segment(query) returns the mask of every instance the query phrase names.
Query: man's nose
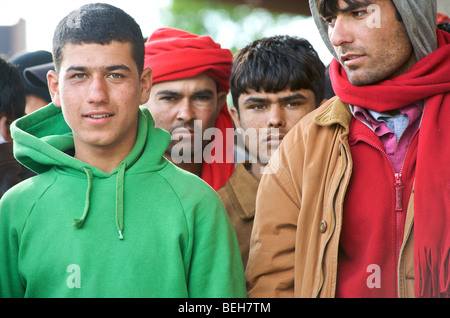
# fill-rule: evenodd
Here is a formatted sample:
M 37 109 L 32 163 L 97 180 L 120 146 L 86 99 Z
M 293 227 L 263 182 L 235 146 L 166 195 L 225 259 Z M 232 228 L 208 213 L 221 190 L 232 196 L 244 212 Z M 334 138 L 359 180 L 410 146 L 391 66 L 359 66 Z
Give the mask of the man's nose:
M 349 43 L 353 41 L 352 32 L 352 27 L 348 25 L 345 18 L 341 17 L 336 17 L 333 25 L 329 27 L 328 33 L 331 44 L 335 47 L 339 47 L 345 43 Z
M 93 76 L 89 84 L 88 101 L 90 103 L 103 103 L 107 102 L 109 98 L 108 89 L 107 85 L 104 79 L 100 76 Z
M 181 121 L 188 122 L 196 118 L 195 112 L 191 103 L 188 98 L 183 98 L 178 105 L 177 118 L 177 119 Z
M 267 127 L 270 128 L 280 128 L 285 126 L 286 122 L 284 116 L 284 110 L 282 106 L 280 105 L 272 105 L 270 108 L 267 123 Z

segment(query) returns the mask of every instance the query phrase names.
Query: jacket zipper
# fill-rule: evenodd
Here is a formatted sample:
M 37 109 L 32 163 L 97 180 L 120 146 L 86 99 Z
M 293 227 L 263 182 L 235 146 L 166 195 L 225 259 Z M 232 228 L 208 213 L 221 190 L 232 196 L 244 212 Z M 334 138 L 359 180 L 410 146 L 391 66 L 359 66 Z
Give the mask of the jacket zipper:
M 403 240 L 403 235 L 401 235 L 401 223 L 403 208 L 403 189 L 404 187 L 402 179 L 402 173 L 405 162 L 410 148 L 410 143 L 408 146 L 405 153 L 400 172 L 396 172 L 391 160 L 383 149 L 366 140 L 363 141 L 379 151 L 385 156 L 389 163 L 394 173 L 395 209 L 396 230 L 395 241 L 395 265 L 397 269 L 399 263 L 400 257 L 400 253 Z M 396 297 L 398 297 L 398 270 L 396 270 L 397 275 L 397 279 L 394 283 L 394 289 L 396 293 Z M 413 135 L 410 142 L 414 139 L 418 131 L 418 129 Z
M 394 188 L 395 186 L 396 203 L 395 207 L 396 215 L 396 240 L 395 244 L 396 248 L 395 259 L 395 265 L 397 269 L 396 272 L 397 279 L 395 281 L 395 287 L 396 297 L 398 297 L 398 278 L 399 280 L 398 266 L 400 258 L 400 253 L 403 241 L 403 237 L 401 229 L 402 228 L 402 224 L 403 200 L 402 202 L 403 194 L 403 190 L 404 186 L 402 182 L 402 173 L 395 173 L 395 183 Z M 406 156 L 408 152 L 409 146 L 406 152 L 404 161 L 406 160 Z M 403 170 L 403 161 L 401 171 Z
M 395 173 L 394 178 L 395 178 L 395 182 L 394 186 L 395 190 L 395 210 L 396 212 L 400 212 L 403 211 L 403 205 L 402 201 L 403 189 L 404 187 L 402 181 L 402 174 L 400 173 Z

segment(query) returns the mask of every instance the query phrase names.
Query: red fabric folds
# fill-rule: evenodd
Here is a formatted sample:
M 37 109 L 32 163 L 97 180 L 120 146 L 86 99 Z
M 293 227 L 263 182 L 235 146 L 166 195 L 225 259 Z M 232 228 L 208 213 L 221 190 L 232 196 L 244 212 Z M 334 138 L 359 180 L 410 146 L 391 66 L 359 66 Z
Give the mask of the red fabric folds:
M 219 91 L 229 92 L 229 79 L 232 62 L 232 54 L 230 50 L 222 48 L 208 36 L 198 36 L 185 31 L 172 28 L 160 28 L 151 35 L 145 44 L 146 50 L 144 67 L 151 67 L 153 74 L 153 83 L 194 77 L 204 73 L 212 78 L 217 82 Z M 223 186 L 234 171 L 234 145 L 232 132 L 233 123 L 226 103 L 222 109 L 220 114 L 214 126 L 221 131 L 223 138 L 216 138 L 211 142 L 214 142 L 212 155 L 216 160 L 204 160 L 202 167 L 202 179 L 210 185 L 213 189 L 217 190 Z
M 334 91 L 344 102 L 380 112 L 396 109 L 413 103 L 419 100 L 425 100 L 425 107 L 420 131 L 415 178 L 414 245 L 415 282 L 417 297 L 450 297 L 450 291 L 450 150 L 450 34 L 438 29 L 438 49 L 419 61 L 405 74 L 376 84 L 356 87 L 349 82 L 345 72 L 339 63 L 334 59 L 331 65 L 330 72 Z

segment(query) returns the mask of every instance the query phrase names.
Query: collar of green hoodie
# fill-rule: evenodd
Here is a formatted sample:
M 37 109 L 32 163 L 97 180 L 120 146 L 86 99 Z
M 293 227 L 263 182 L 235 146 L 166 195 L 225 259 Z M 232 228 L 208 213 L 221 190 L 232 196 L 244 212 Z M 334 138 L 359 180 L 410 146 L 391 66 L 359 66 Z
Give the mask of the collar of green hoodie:
M 436 31 L 437 25 L 437 4 L 436 0 L 392 0 L 400 14 L 406 27 L 409 37 L 413 46 L 416 57 L 418 61 L 435 50 L 437 49 L 437 35 Z M 326 23 L 318 13 L 316 5 L 317 0 L 309 0 L 310 8 L 313 18 L 318 28 L 322 38 L 332 55 L 339 61 L 334 49 L 328 37 L 328 27 Z

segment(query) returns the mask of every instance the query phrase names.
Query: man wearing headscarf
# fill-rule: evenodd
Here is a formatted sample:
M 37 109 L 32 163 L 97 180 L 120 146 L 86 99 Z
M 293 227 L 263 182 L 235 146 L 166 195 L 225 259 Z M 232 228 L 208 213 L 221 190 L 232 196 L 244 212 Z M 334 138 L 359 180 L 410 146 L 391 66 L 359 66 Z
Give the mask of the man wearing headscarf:
M 450 34 L 437 28 L 436 0 L 310 0 L 311 12 L 324 41 L 335 58 L 330 65 L 331 82 L 337 96 L 303 118 L 290 132 L 269 164 L 260 184 L 249 258 L 246 274 L 250 297 L 450 297 L 450 149 L 448 145 L 450 138 L 450 58 Z
M 156 127 L 162 128 L 171 133 L 172 141 L 166 152 L 166 157 L 181 168 L 199 176 L 215 190 L 221 188 L 226 182 L 234 171 L 234 159 L 233 125 L 226 101 L 232 62 L 232 54 L 230 50 L 223 48 L 208 36 L 199 36 L 185 31 L 172 28 L 160 28 L 149 37 L 145 45 L 145 67 L 151 67 L 153 74 L 153 84 L 149 101 L 146 105 L 154 117 Z

